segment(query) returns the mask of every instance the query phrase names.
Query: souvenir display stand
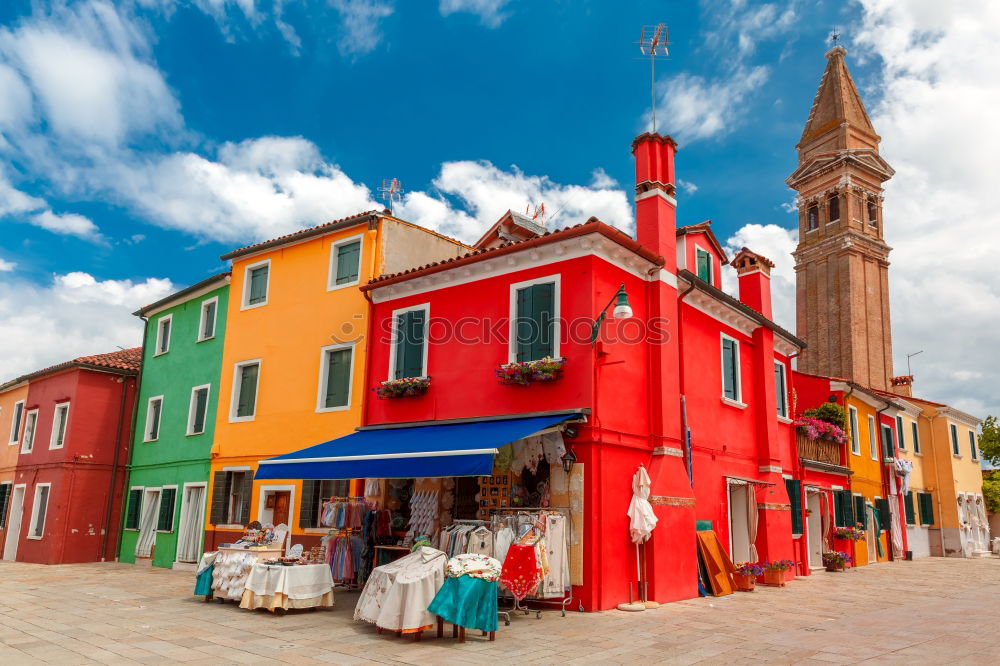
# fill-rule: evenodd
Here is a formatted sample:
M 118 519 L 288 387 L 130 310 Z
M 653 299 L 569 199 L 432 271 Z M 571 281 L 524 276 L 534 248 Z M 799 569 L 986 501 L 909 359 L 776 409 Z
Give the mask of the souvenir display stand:
M 230 600 L 237 602 L 242 600 L 246 580 L 257 561 L 281 556 L 283 548 L 259 547 L 220 547 L 214 564 L 212 588 L 212 594 L 221 601 Z
M 292 564 L 287 562 L 269 563 L 258 562 L 253 567 L 246 581 L 240 607 L 246 609 L 255 609 L 262 608 L 280 614 L 289 609 L 311 609 L 334 606 L 333 589 L 334 583 L 330 568 L 326 563 L 310 564 Z

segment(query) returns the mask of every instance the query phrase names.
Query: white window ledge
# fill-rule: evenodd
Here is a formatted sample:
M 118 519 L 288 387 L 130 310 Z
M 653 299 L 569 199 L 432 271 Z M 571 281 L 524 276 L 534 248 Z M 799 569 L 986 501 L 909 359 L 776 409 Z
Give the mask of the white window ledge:
M 242 530 L 246 529 L 244 525 L 234 524 L 221 524 L 219 525 L 215 525 L 215 529 L 228 530 Z
M 730 399 L 724 396 L 721 399 L 722 403 L 740 409 L 744 409 L 748 406 L 745 403 Z
M 780 423 L 787 424 L 791 424 L 793 423 L 792 419 L 778 415 L 777 419 Z
M 322 534 L 324 535 L 336 529 L 332 527 L 325 528 L 321 527 L 315 527 L 313 528 L 303 528 L 303 532 L 306 534 Z

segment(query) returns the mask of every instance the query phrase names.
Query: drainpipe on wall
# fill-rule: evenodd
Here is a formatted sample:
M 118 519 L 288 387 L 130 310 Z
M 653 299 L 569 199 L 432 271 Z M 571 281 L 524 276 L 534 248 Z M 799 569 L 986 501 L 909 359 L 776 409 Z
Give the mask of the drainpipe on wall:
M 121 447 L 121 441 L 128 384 L 125 376 L 118 376 L 117 381 L 121 383 L 120 392 L 120 403 L 116 429 L 115 446 L 109 489 L 108 501 L 106 505 L 106 511 L 101 553 L 101 562 L 107 561 L 107 547 L 114 499 L 114 495 Z M 118 530 L 116 540 L 116 555 L 120 545 L 119 538 L 122 530 Z M 135 409 L 132 410 L 134 417 Z
M 693 281 L 687 289 L 678 296 L 677 320 L 678 352 L 678 361 L 680 404 L 683 430 L 682 437 L 690 485 L 693 490 L 693 454 L 690 439 L 690 432 L 687 419 L 684 366 L 683 339 L 681 316 L 681 304 L 687 295 L 696 288 Z

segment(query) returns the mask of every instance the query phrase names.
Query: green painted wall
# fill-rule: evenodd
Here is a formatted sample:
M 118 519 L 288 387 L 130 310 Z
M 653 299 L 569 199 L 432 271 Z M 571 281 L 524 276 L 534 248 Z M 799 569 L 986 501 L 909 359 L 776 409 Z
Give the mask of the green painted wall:
M 175 559 L 184 483 L 208 482 L 218 395 L 229 288 L 227 284 L 211 291 L 169 307 L 151 316 L 148 320 L 134 439 L 132 445 L 130 472 L 125 496 L 128 502 L 128 489 L 135 486 L 151 487 L 177 486 L 173 530 L 157 533 L 153 561 L 154 566 L 171 567 Z M 193 386 L 210 385 L 204 433 L 195 435 L 186 435 Z M 148 398 L 163 395 L 163 400 L 158 439 L 145 442 Z M 217 296 L 215 336 L 198 342 L 202 303 Z M 119 559 L 124 562 L 134 562 L 138 530 L 123 530 Z M 159 320 L 171 315 L 170 350 L 162 354 L 155 354 Z

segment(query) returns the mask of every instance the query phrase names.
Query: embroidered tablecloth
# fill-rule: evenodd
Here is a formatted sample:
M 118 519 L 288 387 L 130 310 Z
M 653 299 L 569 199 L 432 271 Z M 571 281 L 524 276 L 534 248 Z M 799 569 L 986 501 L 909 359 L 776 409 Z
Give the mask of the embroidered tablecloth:
M 536 556 L 535 546 L 512 544 L 509 549 L 503 564 L 500 581 L 518 601 L 536 590 L 542 577 L 539 563 Z
M 372 623 L 381 628 L 393 631 L 414 632 L 432 627 L 436 621 L 434 615 L 428 612 L 427 608 L 443 584 L 447 557 L 442 551 L 424 546 L 412 553 L 393 562 L 374 568 L 355 607 L 354 619 Z
M 240 606 L 247 609 L 265 608 L 269 610 L 323 607 L 330 607 L 334 606 L 332 573 L 327 564 L 285 566 L 277 565 L 255 564 L 247 579 Z

